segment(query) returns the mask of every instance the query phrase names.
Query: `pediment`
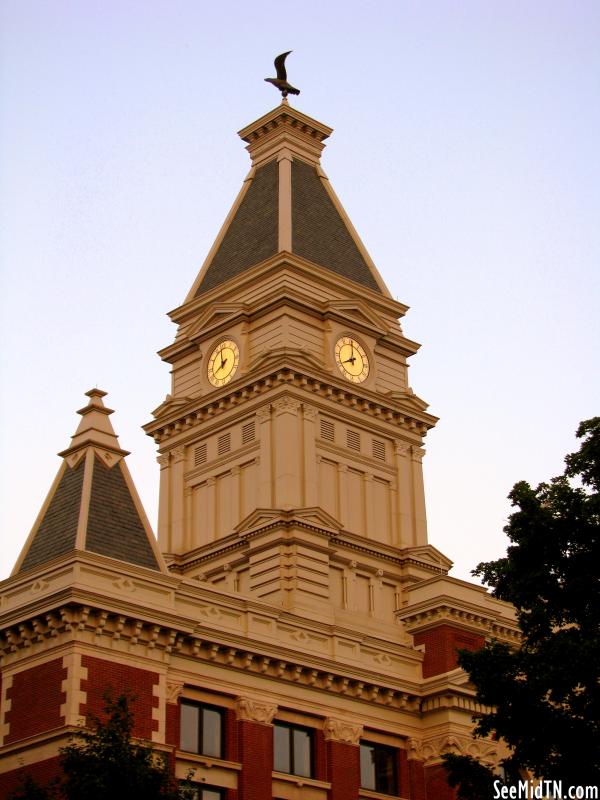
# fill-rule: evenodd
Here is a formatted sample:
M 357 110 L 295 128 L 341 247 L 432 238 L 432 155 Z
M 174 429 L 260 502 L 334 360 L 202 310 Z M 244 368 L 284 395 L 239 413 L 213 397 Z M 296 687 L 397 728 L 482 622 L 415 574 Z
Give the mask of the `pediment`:
M 327 303 L 325 309 L 325 314 L 328 311 L 333 312 L 355 322 L 377 329 L 382 332 L 387 330 L 389 326 L 378 314 L 374 312 L 368 304 L 357 300 L 354 299 L 350 300 L 332 300 Z
M 312 507 L 291 510 L 258 508 L 253 511 L 236 526 L 235 530 L 240 536 L 249 534 L 263 528 L 276 524 L 288 526 L 295 523 L 307 525 L 326 531 L 333 535 L 338 534 L 343 526 L 339 521 L 319 507 Z
M 323 370 L 323 362 L 313 353 L 300 348 L 292 348 L 278 347 L 262 351 L 252 362 L 249 366 L 249 370 L 253 371 L 270 362 L 275 362 L 284 358 L 287 364 L 291 366 L 296 362 L 299 368 L 306 367 L 307 364 L 311 365 L 314 369 Z
M 205 336 L 208 331 L 215 327 L 236 317 L 243 308 L 242 303 L 218 303 L 210 306 L 206 309 L 190 327 L 187 333 L 188 339 L 193 340 L 201 336 Z
M 449 570 L 454 563 L 440 551 L 432 545 L 428 544 L 423 546 L 407 548 L 402 551 L 404 556 L 407 556 L 423 562 L 432 564 L 445 570 Z
M 393 400 L 404 405 L 407 405 L 413 409 L 420 411 L 426 411 L 429 407 L 428 403 L 416 395 L 412 389 L 408 389 L 407 391 L 392 391 L 388 393 L 388 397 Z
M 164 401 L 155 409 L 151 413 L 155 419 L 176 412 L 184 406 L 191 402 L 191 398 L 186 396 L 175 398 L 171 395 L 167 394 Z

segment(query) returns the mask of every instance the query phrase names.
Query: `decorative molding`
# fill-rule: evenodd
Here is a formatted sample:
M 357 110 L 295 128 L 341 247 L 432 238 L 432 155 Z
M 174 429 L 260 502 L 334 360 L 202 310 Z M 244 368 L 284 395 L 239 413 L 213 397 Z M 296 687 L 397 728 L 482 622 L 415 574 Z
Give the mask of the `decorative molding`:
M 144 426 L 144 430 L 155 439 L 157 443 L 168 441 L 171 437 L 180 433 L 235 407 L 239 404 L 283 385 L 333 401 L 352 409 L 360 408 L 361 412 L 394 425 L 414 436 L 422 437 L 434 426 L 437 419 L 426 412 L 407 408 L 403 402 L 390 397 L 391 403 L 382 402 L 382 397 L 368 399 L 352 390 L 351 386 L 338 386 L 331 382 L 326 382 L 295 369 L 283 368 L 252 382 L 242 388 L 234 388 L 223 396 L 196 408 L 191 403 L 186 403 L 185 410 L 181 409 L 176 417 L 164 422 L 157 420 Z M 256 411 L 256 416 L 262 421 L 268 414 L 268 407 L 264 407 Z
M 182 447 L 177 447 L 171 450 L 170 453 L 175 464 L 179 463 L 185 459 L 185 446 L 180 446 Z
M 236 713 L 239 720 L 243 720 L 250 721 L 265 725 L 270 725 L 278 709 L 277 705 L 265 702 L 258 701 L 247 697 L 240 696 L 236 698 Z
M 323 729 L 325 741 L 335 741 L 353 745 L 358 745 L 363 732 L 363 726 L 346 722 L 346 721 L 330 717 L 325 720 Z
M 272 404 L 277 414 L 286 413 L 296 413 L 301 404 L 299 400 L 290 396 L 284 396 L 275 400 Z
M 313 421 L 317 420 L 318 414 L 318 410 L 313 406 L 303 403 L 303 415 L 305 419 Z
M 5 628 L 0 632 L 0 663 L 6 667 L 21 659 L 23 648 L 31 648 L 31 654 L 47 651 L 50 646 L 63 646 L 75 640 L 95 646 L 122 649 L 130 654 L 134 649 L 143 657 L 164 662 L 173 654 L 199 662 L 212 663 L 253 674 L 259 674 L 285 682 L 298 684 L 374 705 L 385 706 L 417 715 L 420 715 L 423 701 L 419 695 L 400 689 L 396 679 L 377 674 L 371 676 L 369 681 L 344 673 L 343 665 L 316 667 L 310 656 L 299 654 L 285 660 L 273 659 L 256 648 L 233 646 L 214 639 L 215 633 L 201 637 L 191 631 L 182 630 L 167 624 L 158 624 L 136 616 L 113 613 L 102 609 L 73 603 L 59 607 L 45 614 Z M 200 612 L 203 627 L 207 624 L 221 628 L 221 615 L 211 604 L 205 613 Z M 256 703 L 248 698 L 240 698 Z
M 425 455 L 426 449 L 415 446 L 411 446 L 410 448 L 412 460 L 421 463 Z
M 404 457 L 409 453 L 411 446 L 407 443 L 403 441 L 394 441 L 394 449 L 395 455 L 399 456 Z
M 255 413 L 255 415 L 259 422 L 260 423 L 268 422 L 271 418 L 271 409 L 270 405 L 259 408 Z
M 167 681 L 166 686 L 166 703 L 176 704 L 183 691 L 183 683 L 177 682 L 173 682 Z

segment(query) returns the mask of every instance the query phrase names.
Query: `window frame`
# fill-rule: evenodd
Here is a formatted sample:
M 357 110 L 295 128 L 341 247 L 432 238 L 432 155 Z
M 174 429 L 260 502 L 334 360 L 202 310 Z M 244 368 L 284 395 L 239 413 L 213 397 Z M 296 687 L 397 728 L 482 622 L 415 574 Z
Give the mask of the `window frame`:
M 288 775 L 292 775 L 296 777 L 314 779 L 315 773 L 315 740 L 314 729 L 308 726 L 301 725 L 284 721 L 276 720 L 273 723 L 273 767 L 275 771 Z M 309 775 L 303 775 L 294 771 L 294 749 L 293 734 L 296 731 L 308 734 L 309 744 Z M 275 727 L 287 729 L 290 733 L 288 741 L 288 754 L 290 765 L 290 771 L 278 769 L 275 765 Z
M 220 706 L 190 699 L 184 698 L 180 701 L 179 751 L 186 753 L 224 760 L 226 753 L 226 722 L 227 720 L 226 709 Z M 191 750 L 183 750 L 181 741 L 182 737 L 181 708 L 185 705 L 199 710 L 198 719 L 198 736 L 199 748 L 197 751 Z M 216 756 L 203 752 L 204 739 L 203 718 L 205 709 L 218 713 L 220 718 L 220 728 L 219 755 Z
M 392 778 L 392 792 L 381 788 L 379 782 L 376 767 L 374 771 L 375 775 L 375 787 L 366 786 L 363 782 L 362 757 L 360 759 L 360 788 L 369 791 L 373 791 L 391 796 L 398 796 L 399 788 L 399 773 L 398 754 L 399 748 L 389 745 L 365 739 L 361 739 L 359 744 L 360 746 L 359 755 L 363 746 L 375 749 L 389 753 L 392 758 L 392 768 L 393 773 Z

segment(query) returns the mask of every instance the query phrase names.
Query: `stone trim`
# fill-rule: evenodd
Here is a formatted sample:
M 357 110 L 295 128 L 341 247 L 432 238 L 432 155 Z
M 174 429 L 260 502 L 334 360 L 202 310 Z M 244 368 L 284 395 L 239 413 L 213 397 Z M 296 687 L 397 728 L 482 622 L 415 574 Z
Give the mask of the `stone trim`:
M 334 741 L 341 742 L 345 744 L 358 745 L 363 732 L 363 726 L 359 724 L 353 724 L 343 720 L 329 717 L 325 720 L 323 728 L 325 741 Z
M 235 708 L 238 720 L 250 721 L 264 725 L 271 725 L 274 717 L 278 709 L 277 705 L 256 700 L 252 698 L 241 696 L 237 696 Z
M 353 391 L 353 386 L 336 386 L 331 382 L 325 382 L 294 369 L 284 368 L 260 378 L 249 384 L 202 406 L 198 409 L 190 409 L 180 412 L 179 416 L 164 423 L 154 422 L 144 425 L 144 429 L 159 444 L 182 432 L 208 420 L 248 400 L 282 385 L 288 385 L 337 402 L 345 406 L 394 425 L 414 435 L 425 436 L 428 430 L 435 424 L 436 418 L 424 412 L 418 415 L 406 409 L 401 410 L 381 402 L 381 398 L 371 400 Z

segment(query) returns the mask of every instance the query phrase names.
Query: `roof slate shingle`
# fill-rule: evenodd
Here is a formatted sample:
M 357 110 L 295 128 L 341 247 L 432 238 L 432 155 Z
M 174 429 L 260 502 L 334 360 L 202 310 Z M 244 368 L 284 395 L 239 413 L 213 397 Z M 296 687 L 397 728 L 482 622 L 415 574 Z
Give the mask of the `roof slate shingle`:
M 73 469 L 67 465 L 63 475 L 50 502 L 21 566 L 20 571 L 24 571 L 38 566 L 49 561 L 74 549 L 79 518 L 84 470 L 84 459 Z
M 136 508 L 122 472 L 120 463 L 111 468 L 107 467 L 97 456 L 94 463 L 87 529 L 86 546 L 87 550 L 151 569 L 160 569 L 149 542 L 145 530 Z
M 381 290 L 338 211 L 324 188 L 315 168 L 308 164 L 295 159 L 292 164 L 292 241 L 294 253 L 378 292 Z
M 197 296 L 238 275 L 276 253 L 278 246 L 278 167 L 276 161 L 272 161 L 257 169 L 250 186 L 226 232 L 222 242 L 212 260 L 196 293 Z

